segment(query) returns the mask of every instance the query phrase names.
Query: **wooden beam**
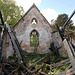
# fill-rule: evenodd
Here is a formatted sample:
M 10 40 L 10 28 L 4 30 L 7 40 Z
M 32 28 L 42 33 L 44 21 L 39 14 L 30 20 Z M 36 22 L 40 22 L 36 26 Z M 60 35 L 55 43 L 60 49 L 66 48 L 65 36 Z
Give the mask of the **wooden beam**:
M 75 71 L 72 71 L 72 69 L 69 69 L 65 71 L 58 74 L 55 75 L 74 75 L 75 73 Z
M 49 54 L 46 55 L 34 63 L 29 66 L 29 68 L 33 67 L 34 66 L 38 63 L 45 59 L 48 55 Z
M 59 62 L 54 64 L 49 64 L 51 65 L 47 64 L 45 64 L 53 68 L 58 67 L 60 67 L 66 65 L 70 63 L 69 59 L 64 59 L 66 60 L 63 60 Z
M 64 39 L 63 43 L 65 48 L 66 49 L 71 63 L 73 68 L 75 69 L 75 52 L 72 47 L 70 43 L 67 39 Z
M 44 75 L 49 75 L 43 72 L 40 71 L 38 72 Z
M 67 70 L 71 68 L 72 67 L 71 63 L 66 69 Z
M 17 46 L 18 46 L 19 51 L 22 58 L 23 63 L 26 66 L 26 61 L 27 61 L 27 58 L 25 57 L 25 54 L 27 54 L 27 52 L 22 50 L 21 46 L 20 46 L 20 44 L 17 38 L 15 32 L 13 31 L 12 27 L 10 26 L 11 31 L 14 37 L 14 39 Z M 25 52 L 23 53 L 23 52 Z M 24 53 L 26 53 L 24 54 Z
M 44 65 L 43 63 L 42 65 L 33 71 L 33 73 L 34 73 L 41 69 Z
M 1 36 L 0 47 L 0 61 L 1 63 L 2 51 L 4 38 L 5 28 L 5 24 L 2 29 Z
M 75 31 L 70 31 L 64 30 L 67 32 L 75 33 Z
M 4 25 L 4 23 L 1 11 L 0 9 L 0 16 L 3 27 Z
M 16 53 L 17 54 L 19 63 L 21 63 L 22 58 L 17 45 L 16 45 L 14 37 L 10 28 L 8 24 L 9 23 L 5 23 L 6 26 L 8 30 L 8 32 L 11 38 L 11 40 L 14 46 Z

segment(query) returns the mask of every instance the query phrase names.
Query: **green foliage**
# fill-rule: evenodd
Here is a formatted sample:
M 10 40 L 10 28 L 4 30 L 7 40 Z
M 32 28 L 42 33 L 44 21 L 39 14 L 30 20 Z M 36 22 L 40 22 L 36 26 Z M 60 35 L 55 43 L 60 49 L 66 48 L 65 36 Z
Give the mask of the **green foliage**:
M 33 36 L 30 40 L 31 44 L 31 47 L 38 46 L 38 38 L 36 34 L 35 39 Z
M 26 65 L 29 65 L 35 62 L 47 54 L 41 54 L 29 53 L 27 56 L 27 58 L 29 58 L 28 64 Z
M 52 66 L 50 70 L 50 66 L 44 65 L 43 68 L 40 69 L 40 71 L 47 73 L 45 74 L 53 75 L 57 74 L 61 72 L 65 71 L 65 69 L 70 65 L 69 64 L 56 68 L 52 68 Z M 38 64 L 34 66 L 32 70 L 36 69 L 41 66 L 42 62 L 45 63 L 47 63 L 48 61 L 48 63 L 51 62 L 53 62 L 50 64 L 54 64 L 58 62 L 67 58 L 69 57 L 58 56 L 58 57 L 54 55 L 46 57 L 43 61 L 39 62 Z M 28 60 L 29 58 L 28 64 L 27 62 L 27 66 L 28 66 L 34 63 L 46 55 L 47 54 L 41 54 L 29 53 L 30 54 L 26 54 L 28 55 L 26 56 Z M 16 61 L 18 59 L 14 56 L 9 58 L 11 61 Z M 25 65 L 23 63 L 20 65 Z
M 55 75 L 66 70 L 66 68 L 70 65 L 65 65 L 59 68 L 55 68 L 48 72 L 48 74 L 50 74 L 53 75 L 51 74 Z
M 2 13 L 4 21 L 5 23 L 5 21 L 9 23 L 7 24 L 10 24 L 12 27 L 21 17 L 22 14 L 23 16 L 24 11 L 22 7 L 17 6 L 14 0 L 0 0 L 0 9 Z
M 63 26 L 68 19 L 69 18 L 67 14 L 60 14 L 59 16 L 58 14 L 57 21 L 56 19 L 55 24 L 58 24 L 59 27 L 63 27 Z M 75 26 L 73 26 L 73 21 L 71 20 L 67 23 L 66 28 L 67 30 L 68 26 L 70 28 L 68 29 L 75 30 Z M 53 26 L 54 30 L 58 30 L 57 29 L 55 25 Z
M 60 14 L 60 16 L 59 14 L 55 23 L 62 27 L 68 19 L 69 18 L 67 14 Z M 67 25 L 70 25 L 68 26 L 72 25 L 73 25 L 73 24 L 72 20 L 70 20 Z
M 75 26 L 70 26 L 68 27 L 72 30 L 75 30 Z
M 8 58 L 12 61 L 16 61 L 17 60 L 16 56 L 11 56 Z
M 53 30 L 53 31 L 57 31 L 57 29 L 56 25 L 54 25 L 52 26 Z
M 38 60 L 46 55 L 47 54 L 41 54 L 29 53 L 27 56 L 28 60 L 29 58 L 28 65 L 29 65 L 36 62 Z M 47 56 L 49 57 L 45 58 L 43 62 L 50 63 L 56 63 L 69 57 L 57 56 L 59 57 L 55 56 Z

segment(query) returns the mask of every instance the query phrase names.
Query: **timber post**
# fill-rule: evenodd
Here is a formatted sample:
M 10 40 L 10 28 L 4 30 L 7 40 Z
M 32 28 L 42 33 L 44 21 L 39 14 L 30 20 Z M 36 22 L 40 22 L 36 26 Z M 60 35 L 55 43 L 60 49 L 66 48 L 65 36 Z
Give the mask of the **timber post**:
M 67 39 L 64 39 L 63 43 L 65 48 L 67 51 L 68 55 L 70 59 L 71 64 L 74 70 L 75 68 L 75 54 L 74 50 L 71 45 Z
M 14 46 L 16 53 L 17 54 L 19 63 L 21 63 L 22 58 L 18 48 L 15 42 L 14 37 L 10 28 L 8 24 L 8 23 L 5 22 L 5 24 L 8 30 L 9 34 L 11 38 L 11 40 Z

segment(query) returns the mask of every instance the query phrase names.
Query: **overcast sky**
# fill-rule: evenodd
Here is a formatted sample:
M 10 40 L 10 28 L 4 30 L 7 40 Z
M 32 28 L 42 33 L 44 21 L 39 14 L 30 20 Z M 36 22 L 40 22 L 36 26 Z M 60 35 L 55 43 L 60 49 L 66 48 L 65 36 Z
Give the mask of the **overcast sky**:
M 25 11 L 26 12 L 34 2 L 35 4 L 41 12 L 46 18 L 50 23 L 52 19 L 56 19 L 59 14 L 64 14 L 65 13 L 69 15 L 70 16 L 75 9 L 75 0 L 15 0 L 17 4 L 18 5 L 23 7 Z M 72 19 L 74 23 L 75 26 L 75 14 L 72 18 Z

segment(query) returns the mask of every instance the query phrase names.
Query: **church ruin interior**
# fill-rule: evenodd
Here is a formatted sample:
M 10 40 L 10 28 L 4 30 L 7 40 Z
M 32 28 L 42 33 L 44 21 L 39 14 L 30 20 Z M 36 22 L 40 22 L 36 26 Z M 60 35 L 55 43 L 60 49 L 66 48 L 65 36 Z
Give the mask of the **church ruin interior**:
M 61 30 L 58 25 L 56 25 L 57 29 L 57 31 L 53 31 L 50 25 L 43 15 L 40 13 L 38 8 L 33 4 L 31 7 L 25 14 L 15 25 L 13 28 L 6 22 L 3 21 L 3 19 L 1 11 L 0 12 L 0 22 L 1 20 L 0 29 L 0 75 L 74 75 L 75 73 L 75 45 L 73 43 L 72 37 L 70 42 L 69 38 L 65 35 L 65 29 L 66 25 L 75 13 L 75 10 L 63 26 L 63 27 Z M 74 39 L 75 39 L 75 38 L 73 35 Z

